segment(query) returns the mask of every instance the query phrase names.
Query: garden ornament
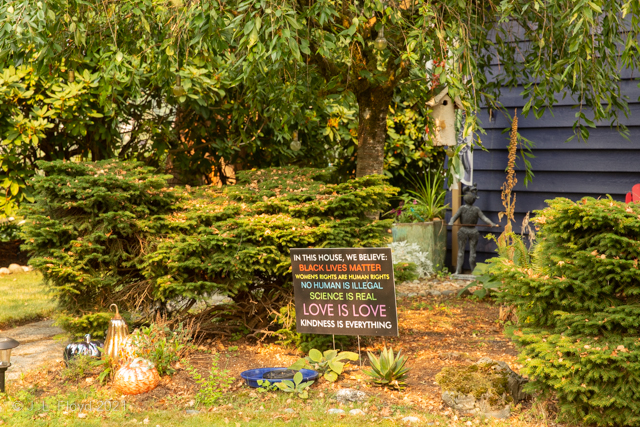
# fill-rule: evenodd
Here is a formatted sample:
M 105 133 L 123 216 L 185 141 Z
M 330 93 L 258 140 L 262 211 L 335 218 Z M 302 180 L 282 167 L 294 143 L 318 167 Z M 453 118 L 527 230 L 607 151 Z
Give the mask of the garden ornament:
M 104 351 L 113 361 L 117 363 L 119 358 L 119 352 L 124 342 L 128 335 L 128 327 L 124 320 L 119 314 L 118 307 L 114 304 L 110 305 L 115 307 L 116 313 L 112 320 L 109 323 L 107 334 L 104 345 Z
M 115 389 L 121 393 L 127 395 L 134 395 L 148 392 L 156 388 L 160 380 L 159 374 L 153 363 L 146 359 L 140 358 L 136 358 L 116 371 L 113 382 Z
M 467 240 L 469 241 L 470 253 L 469 260 L 472 272 L 476 268 L 476 249 L 479 238 L 479 233 L 476 227 L 479 218 L 494 227 L 499 227 L 484 215 L 480 208 L 473 205 L 478 198 L 477 193 L 477 184 L 470 187 L 466 185 L 463 189 L 463 199 L 465 203 L 455 214 L 448 224 L 453 226 L 455 221 L 460 219 L 462 223 L 458 232 L 458 248 L 456 274 L 461 274 Z
M 86 334 L 83 341 L 69 344 L 65 349 L 63 355 L 64 360 L 66 365 L 68 366 L 69 360 L 79 355 L 84 355 L 95 358 L 101 358 L 101 351 L 103 347 L 103 341 L 91 341 L 91 334 Z
M 632 187 L 632 191 L 626 194 L 626 198 L 625 202 L 628 204 L 633 202 L 634 203 L 639 203 L 640 201 L 640 184 L 637 184 Z

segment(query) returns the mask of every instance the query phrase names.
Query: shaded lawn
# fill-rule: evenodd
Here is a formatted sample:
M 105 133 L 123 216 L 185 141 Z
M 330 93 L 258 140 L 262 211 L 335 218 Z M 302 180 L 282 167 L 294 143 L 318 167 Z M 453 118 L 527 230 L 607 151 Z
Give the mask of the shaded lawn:
M 36 320 L 44 318 L 52 314 L 55 307 L 55 302 L 43 284 L 41 274 L 34 271 L 0 276 L 0 329 L 3 329 Z

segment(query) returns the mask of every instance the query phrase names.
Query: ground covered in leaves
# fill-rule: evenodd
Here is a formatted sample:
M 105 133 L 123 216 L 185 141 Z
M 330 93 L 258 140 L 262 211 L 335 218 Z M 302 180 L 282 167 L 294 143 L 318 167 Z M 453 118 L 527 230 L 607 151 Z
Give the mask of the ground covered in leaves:
M 214 425 L 259 425 L 266 420 L 304 425 L 383 425 L 404 424 L 402 418 L 413 415 L 428 425 L 469 425 L 484 424 L 512 426 L 556 425 L 550 421 L 549 403 L 533 401 L 516 408 L 509 420 L 484 420 L 460 417 L 443 404 L 434 376 L 445 366 L 470 365 L 482 357 L 505 361 L 518 372 L 517 351 L 503 333 L 503 326 L 498 320 L 499 308 L 490 302 L 441 296 L 402 298 L 398 301 L 400 332 L 399 338 L 361 338 L 362 368 L 357 362 L 349 365 L 336 384 L 321 379 L 312 386 L 309 399 L 304 401 L 283 393 L 259 393 L 243 384 L 239 374 L 246 369 L 273 366 L 288 367 L 302 355 L 297 350 L 284 348 L 273 342 L 210 340 L 201 343 L 199 349 L 177 366 L 177 372 L 171 377 L 164 377 L 159 387 L 147 394 L 126 397 L 118 395 L 108 386 L 99 386 L 94 375 L 66 381 L 61 378 L 62 364 L 48 367 L 30 374 L 10 386 L 9 397 L 0 398 L 5 410 L 0 412 L 0 424 L 17 425 L 29 421 L 48 425 L 58 418 L 65 420 L 62 425 L 91 425 L 93 419 L 98 425 L 148 423 L 152 425 L 187 425 L 208 422 Z M 407 390 L 391 391 L 370 386 L 363 371 L 368 366 L 367 351 L 379 352 L 385 344 L 409 356 L 410 371 Z M 209 370 L 213 358 L 217 358 L 220 369 L 228 370 L 235 381 L 214 407 L 195 407 L 194 397 L 198 387 L 185 370 L 186 363 L 196 368 L 203 374 Z M 332 397 L 339 388 L 355 388 L 368 393 L 368 401 L 360 404 L 341 406 Z M 109 411 L 97 411 L 96 406 L 106 401 L 121 403 L 117 408 L 112 402 Z M 346 409 L 347 415 L 326 415 L 327 408 L 341 408 Z M 347 414 L 351 407 L 363 409 L 364 415 L 354 416 Z M 358 351 L 356 339 L 354 344 L 344 350 Z M 95 402 L 91 408 L 86 407 L 87 402 Z M 76 406 L 64 405 L 76 401 Z M 78 405 L 84 401 L 84 409 Z

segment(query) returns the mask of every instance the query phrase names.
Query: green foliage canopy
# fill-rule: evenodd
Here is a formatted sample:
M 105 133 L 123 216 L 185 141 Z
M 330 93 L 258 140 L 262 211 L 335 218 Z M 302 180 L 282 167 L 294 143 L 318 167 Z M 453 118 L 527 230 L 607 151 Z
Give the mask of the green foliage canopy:
M 240 0 L 215 1 L 117 0 L 93 1 L 69 0 L 10 0 L 0 4 L 0 184 L 6 194 L 2 207 L 9 213 L 16 202 L 29 198 L 28 178 L 34 173 L 37 160 L 135 158 L 156 166 L 169 162 L 186 182 L 195 182 L 214 168 L 220 173 L 229 164 L 251 167 L 280 166 L 291 162 L 318 167 L 335 162 L 349 177 L 356 161 L 361 174 L 382 173 L 385 165 L 392 175 L 402 175 L 407 168 L 428 166 L 434 150 L 422 140 L 422 129 L 434 130 L 424 103 L 445 86 L 469 113 L 485 104 L 497 109 L 500 88 L 524 82 L 527 102 L 523 112 L 541 116 L 557 94 L 569 94 L 577 103 L 576 132 L 585 139 L 594 121 L 608 119 L 614 126 L 629 109 L 617 83 L 620 68 L 638 68 L 639 3 L 635 0 L 519 1 L 423 0 L 395 1 L 365 0 L 360 2 Z M 304 149 L 297 155 L 290 150 L 289 143 L 296 129 Z M 467 116 L 466 134 L 481 127 L 472 113 Z M 387 48 L 376 51 L 374 43 L 384 28 Z M 499 51 L 499 73 L 494 69 Z
M 340 176 L 353 176 L 357 135 L 357 106 L 351 94 L 331 94 L 320 91 L 321 80 L 314 74 L 292 78 L 287 61 L 265 64 L 259 77 L 246 70 L 241 59 L 245 57 L 233 28 L 235 18 L 231 9 L 216 1 L 193 2 L 146 0 L 91 2 L 72 0 L 10 0 L 0 5 L 0 182 L 5 192 L 0 209 L 10 214 L 20 201 L 31 200 L 29 179 L 37 168 L 37 160 L 70 160 L 137 159 L 155 167 L 169 165 L 184 183 L 198 183 L 213 170 L 224 179 L 225 164 L 241 168 L 280 166 L 293 163 L 305 166 L 324 166 L 339 162 Z M 393 146 L 392 168 L 407 169 L 397 151 L 405 153 L 409 163 L 424 165 L 433 155 L 411 123 L 416 121 L 415 108 L 399 99 L 395 138 L 411 134 Z M 288 147 L 294 130 L 299 131 L 303 149 L 298 155 Z

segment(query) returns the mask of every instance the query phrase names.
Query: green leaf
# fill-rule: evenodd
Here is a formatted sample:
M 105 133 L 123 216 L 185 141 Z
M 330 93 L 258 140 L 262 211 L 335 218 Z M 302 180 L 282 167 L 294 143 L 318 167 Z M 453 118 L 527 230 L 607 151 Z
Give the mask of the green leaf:
M 339 353 L 339 359 L 341 359 L 341 360 L 345 358 L 352 361 L 356 361 L 359 359 L 359 355 L 357 353 L 346 351 L 344 351 Z
M 331 370 L 335 371 L 337 374 L 341 374 L 343 370 L 345 364 L 334 359 L 328 361 L 328 366 L 329 366 Z
M 257 29 L 254 27 L 249 36 L 248 42 L 248 46 L 249 48 L 251 47 L 258 41 L 259 37 Z
M 302 382 L 303 378 L 303 376 L 301 372 L 297 372 L 294 376 L 293 380 L 296 385 L 298 385 Z
M 303 28 L 294 18 L 288 15 L 286 15 L 285 18 L 294 29 L 298 30 Z
M 336 350 L 328 350 L 323 353 L 325 359 L 328 360 L 335 358 L 338 353 L 338 351 Z
M 334 382 L 338 379 L 338 375 L 336 372 L 332 371 L 328 371 L 324 374 L 324 378 L 328 381 L 330 382 Z
M 309 353 L 309 357 L 312 361 L 317 363 L 323 360 L 323 355 L 319 350 L 315 349 L 311 349 Z
M 304 359 L 298 359 L 295 363 L 290 366 L 289 369 L 296 370 L 298 370 L 303 369 L 308 367 L 308 362 Z

